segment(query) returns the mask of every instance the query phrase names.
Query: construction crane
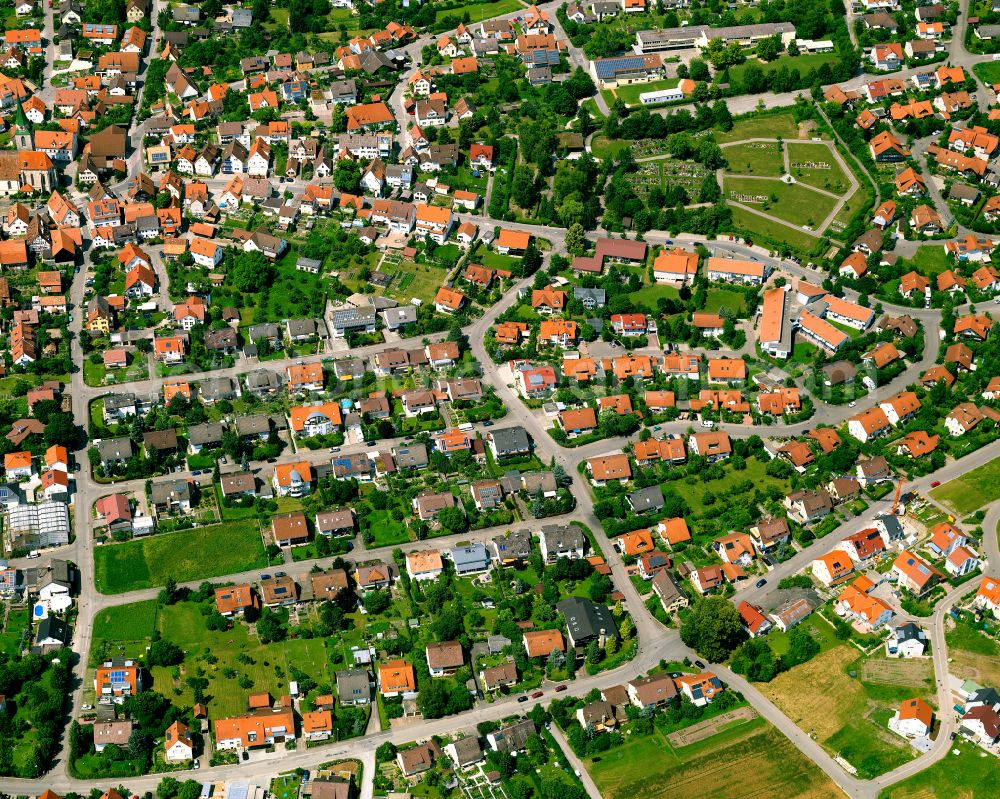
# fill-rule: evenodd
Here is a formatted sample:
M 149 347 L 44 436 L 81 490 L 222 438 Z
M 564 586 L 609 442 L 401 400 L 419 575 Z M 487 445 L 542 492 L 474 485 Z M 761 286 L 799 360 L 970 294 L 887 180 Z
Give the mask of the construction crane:
M 903 477 L 860 477 L 856 475 L 837 475 L 837 477 L 854 479 L 864 483 L 896 482 L 896 489 L 893 501 L 892 510 L 892 515 L 898 515 L 898 512 L 904 479 Z

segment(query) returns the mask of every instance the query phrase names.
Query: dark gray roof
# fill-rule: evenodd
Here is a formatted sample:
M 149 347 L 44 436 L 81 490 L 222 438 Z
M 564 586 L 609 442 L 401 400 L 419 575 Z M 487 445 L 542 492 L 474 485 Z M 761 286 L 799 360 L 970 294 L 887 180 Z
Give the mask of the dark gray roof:
M 658 485 L 646 488 L 638 489 L 628 495 L 628 500 L 633 509 L 638 513 L 650 511 L 656 511 L 662 508 L 664 504 L 664 499 L 661 488 Z
M 522 452 L 530 448 L 530 442 L 526 429 L 517 425 L 516 427 L 496 429 L 490 432 L 490 437 L 498 454 Z
M 579 643 L 597 639 L 602 635 L 607 637 L 618 634 L 613 615 L 608 608 L 581 597 L 571 596 L 557 603 L 556 608 L 565 618 L 568 631 L 574 642 Z

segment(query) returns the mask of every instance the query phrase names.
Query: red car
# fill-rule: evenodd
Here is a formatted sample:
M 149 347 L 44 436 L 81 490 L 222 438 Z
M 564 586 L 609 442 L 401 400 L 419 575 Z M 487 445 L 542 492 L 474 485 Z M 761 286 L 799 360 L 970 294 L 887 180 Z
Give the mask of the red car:
M 530 695 L 532 699 L 537 699 L 542 697 L 543 696 L 543 692 L 542 691 L 538 691 Z
M 941 481 L 933 481 L 931 484 L 931 488 L 933 488 L 937 487 L 941 485 Z
M 556 693 L 557 692 L 561 692 L 567 690 L 567 685 L 563 684 L 558 686 L 554 689 Z

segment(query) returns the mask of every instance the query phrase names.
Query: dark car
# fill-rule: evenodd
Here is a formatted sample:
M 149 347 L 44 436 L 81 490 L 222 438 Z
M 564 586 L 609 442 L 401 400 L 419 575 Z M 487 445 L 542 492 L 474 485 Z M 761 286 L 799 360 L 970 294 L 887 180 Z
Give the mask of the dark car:
M 554 689 L 556 693 L 557 692 L 562 692 L 566 690 L 567 690 L 567 685 L 563 684 L 558 686 Z
M 756 588 L 761 588 L 767 584 L 767 580 L 765 578 L 761 578 L 755 583 Z
M 516 700 L 520 703 L 527 702 L 528 700 L 528 696 L 524 695 L 521 696 Z
M 693 664 L 699 668 L 704 669 L 705 667 L 705 663 L 700 660 L 695 660 Z

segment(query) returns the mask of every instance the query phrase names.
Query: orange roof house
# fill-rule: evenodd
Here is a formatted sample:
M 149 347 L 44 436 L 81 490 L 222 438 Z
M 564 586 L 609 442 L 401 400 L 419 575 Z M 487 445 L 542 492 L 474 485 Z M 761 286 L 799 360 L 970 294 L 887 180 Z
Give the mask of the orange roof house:
M 523 643 L 528 657 L 548 657 L 554 649 L 565 652 L 565 643 L 562 633 L 558 630 L 531 630 L 523 632 Z
M 416 690 L 416 678 L 413 666 L 403 659 L 395 659 L 379 665 L 378 672 L 378 680 L 380 693 L 384 696 L 395 696 L 405 692 L 412 692 Z

